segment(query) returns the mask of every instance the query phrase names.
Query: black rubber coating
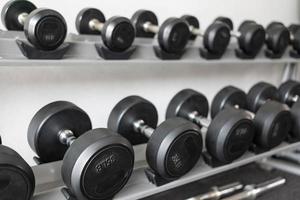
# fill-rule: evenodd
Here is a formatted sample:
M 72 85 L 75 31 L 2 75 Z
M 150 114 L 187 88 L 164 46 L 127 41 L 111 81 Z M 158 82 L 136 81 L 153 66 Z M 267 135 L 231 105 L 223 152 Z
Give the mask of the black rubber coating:
M 35 180 L 33 172 L 31 168 L 21 156 L 16 152 L 10 148 L 2 145 L 0 145 L 0 198 L 4 200 L 28 200 L 32 199 L 33 194 L 35 187 Z
M 49 9 L 40 8 L 35 10 L 28 15 L 26 22 L 25 20 L 24 29 L 25 35 L 30 43 L 39 49 L 47 51 L 55 50 L 64 43 L 67 33 L 67 26 L 66 22 L 64 18 L 61 14 L 56 11 Z
M 185 20 L 177 18 L 168 18 L 168 19 L 164 21 L 159 30 L 158 37 L 158 41 L 161 48 L 165 51 L 169 53 L 180 53 L 184 51 L 187 44 L 189 40 L 190 32 L 189 26 L 187 22 Z
M 287 105 L 283 104 L 270 100 L 264 104 L 260 107 L 255 116 L 254 121 L 257 128 L 254 140 L 254 143 L 261 148 L 266 149 L 270 149 L 277 146 L 283 142 L 286 138 L 291 130 L 292 126 L 292 118 L 291 114 Z
M 189 15 L 184 15 L 180 18 L 187 21 L 186 22 L 190 25 L 188 26 L 191 26 L 196 29 L 200 29 L 200 25 L 199 21 L 195 16 Z M 197 35 L 191 34 L 190 36 L 190 40 L 195 40 L 197 37 Z
M 139 10 L 135 12 L 131 19 L 131 21 L 135 28 L 136 32 L 136 37 L 140 37 L 153 38 L 156 34 L 157 33 L 147 32 L 144 29 L 144 25 L 146 22 L 150 22 L 152 24 L 150 25 L 154 25 L 158 26 L 158 21 L 157 17 L 152 11 L 146 10 Z
M 227 86 L 223 88 L 215 95 L 215 96 L 212 102 L 211 109 L 211 117 L 214 118 L 215 118 L 218 113 L 222 110 L 229 107 L 233 107 L 238 106 L 238 108 L 242 109 L 246 109 L 247 107 L 247 96 L 245 92 L 240 89 L 233 86 Z
M 203 117 L 207 117 L 209 108 L 208 101 L 206 97 L 202 94 L 194 90 L 190 89 L 184 89 L 177 93 L 171 100 L 167 108 L 166 115 L 166 119 L 172 118 L 175 117 L 181 117 L 187 119 L 189 119 L 189 114 L 196 111 L 199 115 Z
M 83 34 L 94 34 L 98 35 L 102 33 L 97 30 L 94 30 L 90 28 L 89 23 L 93 20 L 97 20 L 102 23 L 105 23 L 106 20 L 104 14 L 99 10 L 95 8 L 83 8 L 78 14 L 76 18 L 76 22 L 75 23 L 78 33 Z
M 215 20 L 215 22 L 221 22 L 227 25 L 230 29 L 231 30 L 235 29 L 234 28 L 234 27 L 233 23 L 231 19 L 227 17 L 217 17 Z
M 66 151 L 69 148 L 58 140 L 58 133 L 63 130 L 71 130 L 76 137 L 78 137 L 86 132 L 92 128 L 91 121 L 88 115 L 81 109 L 74 104 L 70 102 L 62 101 L 58 101 L 49 104 L 40 109 L 35 115 L 31 121 L 28 130 L 28 134 L 27 136 L 30 147 L 35 151 L 41 160 L 41 161 L 45 163 L 55 161 L 62 160 Z
M 36 9 L 36 6 L 32 3 L 30 1 L 22 0 L 9 0 L 4 6 L 1 13 L 1 18 L 2 22 L 7 29 L 7 30 L 11 30 L 22 31 L 24 28 L 24 24 L 21 24 L 18 19 L 19 15 L 25 13 L 29 14 L 34 10 Z
M 290 110 L 292 116 L 293 122 L 293 127 L 291 132 L 290 133 L 292 137 L 293 138 L 299 141 L 300 139 L 300 101 L 296 101 L 298 102 L 294 103 Z
M 108 129 L 101 128 L 88 131 L 76 140 L 67 151 L 63 161 L 62 170 L 62 176 L 65 183 L 74 195 L 79 199 L 93 199 L 102 200 L 111 198 L 122 189 L 129 179 L 132 173 L 134 164 L 134 153 L 131 144 L 124 138 Z
M 122 17 L 115 16 L 107 20 L 103 27 L 102 34 L 101 34 L 104 44 L 112 51 L 121 52 L 126 50 L 131 47 L 134 41 L 135 37 L 135 31 L 134 27 L 129 19 Z
M 217 160 L 222 163 L 229 163 L 235 160 L 240 157 L 248 150 L 252 143 L 255 133 L 255 126 L 250 114 L 242 110 L 237 109 L 233 108 L 226 108 L 218 113 L 212 121 L 207 131 L 206 138 L 206 146 L 208 153 Z
M 140 133 L 136 132 L 134 128 L 134 122 L 137 122 L 139 120 L 143 120 L 145 124 L 146 124 L 154 129 L 156 128 L 158 120 L 158 115 L 157 111 L 155 107 L 152 103 L 145 99 L 141 97 L 137 96 L 129 96 L 119 101 L 116 105 L 111 112 L 108 121 L 108 128 L 120 134 L 126 138 L 134 145 L 146 143 L 149 139 Z
M 300 98 L 300 83 L 297 81 L 291 80 L 289 80 L 280 85 L 279 90 L 278 88 L 279 93 L 279 97 L 281 102 L 286 104 L 291 107 L 295 102 L 292 99 L 297 96 L 299 96 Z
M 271 22 L 266 29 L 266 44 L 267 48 L 275 54 L 283 54 L 287 48 L 290 42 L 290 35 L 289 31 L 282 23 L 276 22 Z
M 291 46 L 292 44 L 293 49 L 299 52 L 300 52 L 300 25 L 296 24 L 291 24 L 288 28 L 290 32 L 290 33 L 293 37 L 293 38 L 290 42 Z
M 223 55 L 225 52 L 230 42 L 231 34 L 230 35 L 230 30 L 226 24 L 218 22 L 214 22 L 216 23 L 211 24 L 205 31 L 203 40 L 204 46 L 210 53 L 218 55 Z
M 256 56 L 262 48 L 265 42 L 266 35 L 265 30 L 263 26 L 255 23 L 256 22 L 250 21 L 246 21 L 241 24 L 239 28 L 239 33 L 240 31 L 241 35 L 238 39 L 240 49 L 246 54 L 252 56 L 250 55 Z
M 260 82 L 256 84 L 249 90 L 249 91 L 247 95 L 247 101 L 248 109 L 253 112 L 257 112 L 260 107 L 269 100 L 279 101 L 279 94 L 277 88 L 273 85 L 269 83 L 264 82 Z
M 191 122 L 181 118 L 172 118 L 165 121 L 160 125 L 159 125 L 150 138 L 147 147 L 146 152 L 146 156 L 149 166 L 154 170 L 162 177 L 166 179 L 175 179 L 180 177 L 190 171 L 194 167 L 198 160 L 202 152 L 203 141 L 199 127 Z

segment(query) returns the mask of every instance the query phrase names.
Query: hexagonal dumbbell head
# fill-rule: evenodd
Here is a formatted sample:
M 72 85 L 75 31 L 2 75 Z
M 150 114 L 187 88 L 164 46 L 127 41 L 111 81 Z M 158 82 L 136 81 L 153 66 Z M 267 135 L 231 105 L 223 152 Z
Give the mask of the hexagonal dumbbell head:
M 132 173 L 134 162 L 134 154 L 131 144 L 124 138 L 107 129 L 97 129 L 89 130 L 92 128 L 89 116 L 80 108 L 70 102 L 61 101 L 48 104 L 38 111 L 31 121 L 28 131 L 28 140 L 31 147 L 39 156 L 42 161 L 46 162 L 55 161 L 63 159 L 62 172 L 62 176 L 65 183 L 75 197 L 79 199 L 106 199 L 110 198 L 120 191 L 127 182 Z M 69 133 L 70 135 L 62 133 Z
M 149 166 L 161 176 L 166 179 L 175 179 L 185 174 L 192 169 L 200 157 L 202 150 L 202 137 L 199 128 L 185 119 L 175 118 L 165 121 L 155 129 L 157 122 L 157 111 L 152 103 L 138 96 L 129 96 L 120 101 L 114 108 L 111 113 L 108 122 L 108 127 L 126 137 L 134 144 L 139 144 L 145 142 L 149 138 L 146 151 L 146 156 Z M 143 121 L 143 126 L 137 128 L 135 123 Z

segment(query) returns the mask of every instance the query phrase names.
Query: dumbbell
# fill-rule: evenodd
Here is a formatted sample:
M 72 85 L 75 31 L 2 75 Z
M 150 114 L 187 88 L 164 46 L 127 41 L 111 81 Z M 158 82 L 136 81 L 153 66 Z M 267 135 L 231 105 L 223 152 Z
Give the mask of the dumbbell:
M 199 128 L 185 119 L 175 118 L 168 120 L 157 126 L 158 116 L 157 110 L 153 104 L 144 98 L 137 96 L 129 96 L 118 102 L 111 112 L 108 121 L 108 127 L 112 130 L 119 133 L 130 141 L 134 145 L 147 143 L 146 153 L 146 157 L 148 164 L 153 171 L 165 180 L 173 180 L 178 178 L 190 171 L 197 162 L 202 152 L 202 147 L 203 143 L 201 134 Z
M 10 199 L 19 200 L 28 200 L 32 199 L 35 187 L 35 180 L 33 172 L 31 168 L 21 156 L 17 152 L 10 148 L 5 146 L 1 142 L 1 137 L 0 140 L 0 195 L 0 199 L 7 200 L 12 200 Z
M 259 52 L 262 48 L 265 42 L 265 36 L 266 34 L 263 26 L 259 24 L 252 20 L 247 20 L 243 22 L 242 22 L 237 31 L 233 31 L 234 27 L 233 23 L 231 19 L 227 17 L 218 17 L 215 21 L 223 22 L 224 23 L 230 28 L 231 32 L 231 36 L 237 39 L 239 48 L 242 52 L 244 54 L 251 57 L 255 57 Z
M 1 18 L 3 23 L 8 30 L 13 30 L 20 31 L 24 30 L 25 35 L 29 42 L 37 48 L 43 50 L 52 50 L 56 49 L 64 42 L 67 32 L 67 26 L 65 20 L 61 14 L 56 11 L 49 9 L 41 8 L 36 10 L 36 6 L 32 3 L 28 1 L 20 0 L 12 0 L 7 2 L 3 8 L 1 14 Z
M 238 110 L 230 108 L 220 112 L 212 121 L 207 118 L 209 107 L 207 98 L 202 94 L 191 89 L 184 89 L 176 94 L 172 99 L 167 107 L 166 118 L 181 117 L 190 121 L 198 125 L 198 126 L 207 128 L 206 139 L 206 147 L 209 154 L 218 161 L 224 163 L 230 163 L 244 154 L 249 148 L 252 143 L 255 128 L 250 114 L 242 110 Z
M 204 31 L 200 29 L 200 24 L 198 20 L 195 16 L 187 15 L 185 15 L 180 18 L 186 20 L 189 25 L 191 34 L 190 38 L 191 40 L 195 40 L 197 36 L 199 36 L 203 38 L 203 44 L 204 46 L 210 53 L 218 55 L 223 55 L 229 44 L 230 40 L 230 31 L 228 27 L 225 24 L 217 22 L 212 23 L 208 28 Z
M 102 39 L 104 44 L 112 51 L 121 52 L 126 50 L 131 47 L 134 41 L 135 37 L 135 30 L 130 20 L 124 17 L 115 16 L 110 18 L 106 21 L 104 14 L 100 10 L 93 8 L 83 8 L 79 13 L 76 18 L 76 28 L 79 34 L 101 34 Z
M 300 85 L 299 81 L 289 80 L 280 85 L 279 90 L 279 98 L 281 102 L 287 104 L 290 108 L 291 113 L 293 120 L 293 128 L 290 134 L 291 134 L 292 138 L 295 138 L 296 140 L 300 140 L 300 103 L 299 99 L 300 95 Z
M 266 29 L 266 40 L 267 52 L 269 52 L 271 54 L 276 55 L 276 57 L 280 57 L 283 55 L 287 48 L 290 42 L 290 34 L 288 28 L 284 26 L 285 25 L 279 22 L 273 22 L 269 24 Z
M 169 18 L 163 22 L 163 23 L 159 28 L 158 24 L 158 20 L 156 16 L 152 11 L 146 10 L 139 10 L 135 12 L 131 19 L 136 31 L 136 36 L 138 37 L 153 38 L 157 33 L 158 37 L 158 42 L 161 48 L 165 51 L 169 53 L 178 53 L 182 52 L 185 48 L 187 44 L 189 39 L 190 33 L 188 25 L 185 20 L 177 18 Z
M 112 197 L 119 191 L 120 191 L 127 182 L 132 173 L 134 162 L 134 155 L 132 145 L 124 138 L 108 129 L 100 128 L 93 130 L 89 116 L 80 108 L 70 102 L 62 101 L 58 101 L 49 104 L 40 109 L 34 116 L 31 121 L 28 130 L 28 141 L 31 147 L 37 154 L 42 162 L 49 162 L 63 160 L 61 172 L 64 182 L 73 195 L 78 199 L 87 200 L 91 199 L 100 200 L 108 199 Z
M 291 125 L 290 123 L 291 117 L 288 107 L 285 105 L 272 100 L 264 99 L 262 98 L 267 96 L 264 92 L 260 93 L 255 92 L 251 89 L 248 94 L 238 88 L 231 86 L 227 86 L 219 91 L 214 98 L 212 102 L 211 116 L 214 117 L 219 112 L 224 109 L 229 107 L 237 109 L 247 110 L 251 114 L 255 124 L 256 130 L 254 141 L 255 146 L 262 150 L 268 150 L 280 144 L 286 137 Z M 272 95 L 276 95 L 276 90 L 272 92 Z
M 300 54 L 300 25 L 298 24 L 293 24 L 288 27 L 290 34 L 290 43 L 293 49 L 293 50 L 297 52 L 297 54 Z

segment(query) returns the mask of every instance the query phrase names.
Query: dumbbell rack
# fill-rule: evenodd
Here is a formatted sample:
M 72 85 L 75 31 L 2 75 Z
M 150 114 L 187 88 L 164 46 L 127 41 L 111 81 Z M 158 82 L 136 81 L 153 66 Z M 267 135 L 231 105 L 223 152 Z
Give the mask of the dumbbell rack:
M 300 59 L 296 59 L 289 56 L 289 49 L 281 59 L 270 59 L 265 56 L 263 50 L 254 60 L 246 60 L 240 59 L 235 56 L 234 48 L 235 44 L 230 45 L 228 50 L 222 59 L 218 60 L 206 60 L 200 57 L 199 50 L 200 41 L 196 41 L 194 44 L 190 44 L 182 59 L 178 60 L 161 60 L 156 57 L 153 48 L 153 39 L 136 39 L 137 50 L 130 60 L 104 60 L 98 54 L 94 46 L 95 42 L 100 43 L 101 38 L 97 36 L 80 36 L 72 34 L 68 36 L 67 42 L 70 42 L 71 47 L 63 60 L 29 60 L 22 55 L 16 43 L 16 38 L 21 39 L 25 39 L 23 33 L 0 31 L 0 66 L 10 67 L 11 66 L 37 66 L 41 67 L 46 66 L 68 67 L 85 66 L 94 66 L 101 67 L 101 65 L 116 67 L 119 65 L 135 66 L 144 65 L 158 66 L 167 65 L 171 66 L 176 65 L 187 65 L 191 64 L 195 65 L 210 64 L 232 64 L 255 63 L 265 64 L 272 63 L 287 64 L 285 76 L 291 76 Z M 252 153 L 248 153 L 238 160 L 230 164 L 219 167 L 213 168 L 209 166 L 201 159 L 192 171 L 180 179 L 159 187 L 157 187 L 150 183 L 144 174 L 144 170 L 147 165 L 140 153 L 144 153 L 145 146 L 143 145 L 136 147 L 140 155 L 136 155 L 137 159 L 134 172 L 129 182 L 115 198 L 124 200 L 138 199 L 152 195 L 198 180 L 253 162 L 259 162 L 273 155 L 283 151 L 293 150 L 300 147 L 300 142 L 291 144 L 286 143 L 270 151 L 256 155 Z M 61 162 L 56 162 L 52 163 L 34 166 L 33 169 L 36 176 L 36 183 L 35 200 L 51 200 L 53 199 L 62 200 L 66 199 L 60 191 L 63 186 L 63 182 L 60 174 Z

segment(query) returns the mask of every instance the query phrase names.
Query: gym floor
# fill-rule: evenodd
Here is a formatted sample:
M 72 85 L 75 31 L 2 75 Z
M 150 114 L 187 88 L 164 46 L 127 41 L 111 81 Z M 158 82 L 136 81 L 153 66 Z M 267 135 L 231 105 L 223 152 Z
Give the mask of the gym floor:
M 185 199 L 201 194 L 203 194 L 209 191 L 211 187 L 216 186 L 221 186 L 229 184 L 235 182 L 239 181 L 243 184 L 258 184 L 271 179 L 279 177 L 286 178 L 287 181 L 285 185 L 268 192 L 257 198 L 259 200 L 295 200 L 300 199 L 300 176 L 298 176 L 284 172 L 276 170 L 269 171 L 262 169 L 259 165 L 255 164 L 252 164 L 242 167 L 211 177 L 176 188 L 144 199 L 145 200 L 162 200 L 160 199 L 169 200 L 180 200 Z

